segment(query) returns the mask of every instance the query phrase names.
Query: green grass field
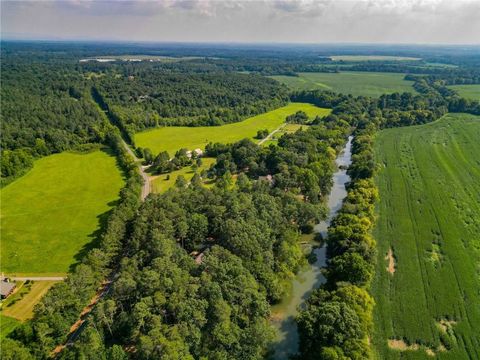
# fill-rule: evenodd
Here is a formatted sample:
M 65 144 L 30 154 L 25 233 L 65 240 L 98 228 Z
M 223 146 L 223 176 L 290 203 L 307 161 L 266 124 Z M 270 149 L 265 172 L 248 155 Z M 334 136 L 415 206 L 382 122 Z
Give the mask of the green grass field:
M 376 303 L 373 342 L 378 359 L 428 359 L 435 354 L 440 359 L 480 359 L 480 186 L 480 117 L 464 114 L 449 114 L 438 121 L 427 125 L 384 130 L 380 132 L 375 144 L 377 160 L 380 168 L 377 178 L 381 199 L 378 206 L 379 217 L 374 233 L 378 246 L 378 261 L 373 288 Z M 387 271 L 389 249 L 393 250 L 394 272 Z M 388 340 L 402 340 L 395 345 L 403 346 L 404 351 L 390 349 Z
M 116 164 L 116 158 L 103 151 L 95 151 L 87 154 L 79 154 L 66 152 L 45 157 L 36 161 L 32 170 L 25 175 L 1 190 L 2 205 L 1 222 L 1 232 L 2 236 L 1 247 L 2 256 L 1 271 L 9 274 L 16 273 L 50 273 L 67 272 L 70 265 L 78 261 L 77 255 L 96 238 L 95 232 L 99 229 L 101 220 L 99 216 L 110 210 L 123 184 L 122 175 Z
M 299 73 L 299 77 L 291 76 L 273 76 L 271 77 L 285 84 L 293 90 L 311 90 L 316 89 L 333 91 L 358 96 L 362 95 L 365 96 L 378 97 L 383 94 L 398 92 L 415 92 L 412 81 L 404 80 L 404 74 L 398 73 L 355 72 L 341 72 L 339 73 Z
M 0 315 L 0 340 L 4 338 L 17 327 L 17 326 L 21 324 L 21 322 L 13 318 L 8 317 L 1 314 Z
M 173 171 L 167 174 L 162 174 L 154 177 L 151 183 L 152 192 L 157 193 L 162 193 L 174 186 L 176 181 L 177 177 L 181 175 L 184 176 L 187 181 L 191 180 L 195 173 L 189 165 L 179 170 Z M 200 174 L 204 170 L 208 169 L 216 160 L 215 158 L 202 158 L 202 165 L 196 171 Z
M 348 61 L 352 62 L 363 61 L 416 61 L 421 59 L 419 58 L 410 57 L 394 56 L 371 55 L 341 55 L 337 56 L 329 56 L 334 61 Z
M 182 148 L 186 148 L 190 150 L 197 148 L 203 148 L 210 142 L 214 142 L 231 143 L 246 138 L 253 138 L 259 129 L 267 129 L 271 132 L 280 126 L 285 120 L 286 116 L 290 115 L 300 110 L 305 111 L 309 117 L 322 116 L 328 115 L 331 110 L 327 109 L 319 108 L 310 104 L 298 103 L 291 103 L 286 106 L 280 108 L 266 113 L 249 118 L 241 122 L 221 126 L 209 127 L 166 127 L 158 128 L 139 133 L 135 135 L 135 142 L 137 146 L 144 148 L 150 148 L 154 154 L 166 150 L 172 157 L 177 150 Z
M 33 317 L 33 311 L 34 307 L 45 294 L 57 281 L 36 281 L 29 284 L 23 283 L 23 286 L 14 294 L 4 301 L 1 313 L 5 316 L 16 319 L 20 321 L 25 321 Z
M 457 85 L 447 86 L 450 88 L 458 92 L 461 97 L 477 100 L 480 100 L 480 87 L 479 83 L 474 85 Z

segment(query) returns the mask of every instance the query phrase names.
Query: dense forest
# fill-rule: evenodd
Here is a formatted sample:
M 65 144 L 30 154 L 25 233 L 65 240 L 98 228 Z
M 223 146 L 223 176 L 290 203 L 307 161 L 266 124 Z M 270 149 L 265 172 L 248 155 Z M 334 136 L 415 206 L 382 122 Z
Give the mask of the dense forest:
M 2 177 L 14 177 L 17 173 L 29 168 L 32 164 L 33 158 L 72 149 L 82 144 L 105 141 L 106 131 L 108 125 L 100 115 L 90 99 L 86 82 L 82 74 L 67 65 L 54 65 L 38 63 L 29 65 L 25 64 L 18 64 L 8 61 L 2 61 L 1 106 L 2 110 L 0 119 L 2 156 L 1 167 Z
M 129 133 L 133 133 L 149 127 L 170 125 L 207 126 L 219 125 L 239 121 L 251 116 L 265 112 L 284 105 L 288 100 L 286 89 L 273 80 L 256 75 L 241 74 L 216 71 L 205 73 L 194 73 L 196 67 L 192 65 L 193 69 L 176 71 L 153 67 L 124 76 L 107 75 L 100 78 L 95 82 L 99 94 L 108 107 L 122 123 Z
M 78 340 L 55 355 L 61 359 L 260 359 L 265 357 L 274 332 L 269 324 L 270 306 L 279 302 L 288 290 L 288 282 L 307 260 L 299 243 L 301 234 L 312 234 L 314 225 L 326 216 L 325 202 L 331 187 L 335 159 L 350 134 L 354 136 L 348 195 L 328 231 L 328 263 L 325 271 L 326 283 L 310 295 L 297 319 L 301 359 L 362 359 L 371 355 L 367 337 L 371 331 L 373 300 L 369 293 L 377 247 L 370 233 L 375 221 L 374 208 L 378 195 L 373 179 L 376 169 L 372 146 L 375 133 L 382 128 L 430 123 L 449 111 L 480 112 L 479 102 L 462 98 L 445 86 L 470 79 L 478 81 L 471 69 L 448 74 L 442 68 L 433 74 L 409 75 L 419 93 L 382 95 L 379 99 L 338 94 L 326 91 L 305 91 L 291 94 L 281 85 L 260 75 L 240 74 L 236 71 L 277 72 L 304 70 L 304 61 L 280 52 L 280 60 L 270 69 L 261 68 L 274 56 L 262 53 L 247 62 L 237 51 L 230 67 L 226 59 L 192 60 L 164 64 L 112 62 L 79 64 L 79 56 L 95 56 L 99 48 L 78 45 L 66 56 L 58 44 L 45 45 L 51 53 L 21 44 L 8 47 L 2 58 L 2 177 L 16 177 L 31 166 L 34 158 L 70 149 L 82 149 L 82 143 L 103 142 L 114 150 L 127 179 L 119 201 L 109 217 L 99 243 L 68 276 L 67 280 L 54 286 L 36 306 L 33 319 L 19 327 L 2 342 L 2 359 L 44 359 L 52 357 L 52 351 L 67 340 L 69 330 L 104 280 L 110 284 L 108 295 L 95 306 Z M 182 178 L 165 194 L 152 194 L 141 204 L 139 194 L 142 181 L 136 165 L 123 146 L 121 139 L 147 127 L 166 125 L 217 125 L 235 121 L 285 104 L 288 100 L 306 102 L 333 110 L 329 116 L 314 119 L 306 129 L 284 134 L 275 145 L 261 147 L 247 139 L 231 144 L 210 143 L 204 153 L 217 159 L 205 175 L 196 174 L 189 184 Z M 219 55 L 217 50 L 173 50 L 171 56 Z M 290 114 L 287 122 L 305 124 L 304 113 Z M 158 158 L 158 173 L 170 159 L 150 153 L 152 163 Z M 199 177 L 208 175 L 215 185 L 206 189 Z M 102 107 L 114 116 L 111 125 L 100 112 Z M 379 71 L 378 64 L 365 64 L 364 71 Z M 318 67 L 330 63 L 316 53 Z M 105 47 L 103 54 L 116 54 L 114 47 Z M 446 61 L 460 64 L 456 56 Z M 411 63 L 402 66 L 406 74 Z M 431 59 L 440 56 L 432 50 Z M 27 62 L 24 53 L 33 54 Z

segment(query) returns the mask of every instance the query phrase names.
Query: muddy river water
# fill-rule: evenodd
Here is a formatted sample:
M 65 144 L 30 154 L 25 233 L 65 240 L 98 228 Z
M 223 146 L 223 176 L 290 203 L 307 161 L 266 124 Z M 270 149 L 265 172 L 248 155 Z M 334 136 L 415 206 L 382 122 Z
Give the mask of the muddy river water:
M 288 296 L 283 299 L 279 304 L 272 307 L 272 324 L 276 328 L 277 334 L 276 340 L 272 346 L 273 355 L 273 359 L 278 360 L 288 359 L 289 354 L 295 354 L 298 350 L 298 336 L 295 318 L 297 314 L 297 309 L 302 306 L 312 291 L 325 281 L 320 269 L 326 265 L 326 246 L 314 248 L 313 252 L 316 256 L 316 261 L 310 264 L 300 271 L 291 282 L 291 290 Z M 347 194 L 345 186 L 350 179 L 346 172 L 345 168 L 351 164 L 351 147 L 352 137 L 349 137 L 344 149 L 339 155 L 336 160 L 338 168 L 333 177 L 333 185 L 328 200 L 329 215 L 326 219 L 315 226 L 315 232 L 321 233 L 324 239 L 326 238 L 328 226 L 342 205 L 343 200 Z

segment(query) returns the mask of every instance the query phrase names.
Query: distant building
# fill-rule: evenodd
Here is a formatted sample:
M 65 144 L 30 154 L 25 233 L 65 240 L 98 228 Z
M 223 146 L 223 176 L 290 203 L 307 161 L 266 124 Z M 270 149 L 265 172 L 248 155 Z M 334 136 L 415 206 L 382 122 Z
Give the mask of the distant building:
M 274 185 L 274 180 L 272 175 L 269 174 L 265 176 L 259 176 L 258 180 L 265 181 L 269 183 L 270 185 Z
M 204 153 L 203 152 L 200 148 L 198 148 L 191 151 L 187 151 L 186 155 L 187 155 L 188 158 L 191 158 L 192 157 L 192 153 L 195 153 L 196 155 L 196 157 L 202 157 Z
M 1 299 L 5 299 L 10 295 L 11 295 L 14 290 L 16 287 L 15 283 L 7 281 L 7 279 L 2 279 L 0 282 L 0 291 Z

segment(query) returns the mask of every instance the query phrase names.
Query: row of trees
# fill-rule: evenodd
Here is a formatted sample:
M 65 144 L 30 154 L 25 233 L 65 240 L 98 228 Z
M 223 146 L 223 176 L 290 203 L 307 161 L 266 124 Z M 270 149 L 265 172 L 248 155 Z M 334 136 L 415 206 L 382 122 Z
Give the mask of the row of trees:
M 375 221 L 374 206 L 379 194 L 372 179 L 376 165 L 373 160 L 372 137 L 376 129 L 374 125 L 369 125 L 356 131 L 352 147 L 352 165 L 347 172 L 351 178 L 347 194 L 342 207 L 330 225 L 327 239 L 328 261 L 325 273 L 327 281 L 325 285 L 314 291 L 307 301 L 306 306 L 299 314 L 297 320 L 299 330 L 301 356 L 305 359 L 364 359 L 370 357 L 368 337 L 372 324 L 373 299 L 368 292 L 369 285 L 374 273 L 374 265 L 376 257 L 375 240 L 369 235 Z
M 109 277 L 123 255 L 124 239 L 129 232 L 129 225 L 136 212 L 140 202 L 139 196 L 142 183 L 142 179 L 138 172 L 137 166 L 122 145 L 119 134 L 113 128 L 107 135 L 107 141 L 116 152 L 118 161 L 126 176 L 126 185 L 121 191 L 119 203 L 110 213 L 98 247 L 91 250 L 81 262 L 68 275 L 67 279 L 53 286 L 35 307 L 34 318 L 30 321 L 16 328 L 9 338 L 2 341 L 2 358 L 9 359 L 40 359 L 49 358 L 53 349 L 65 342 L 70 328 L 77 320 L 84 307 L 88 305 L 102 281 Z
M 277 302 L 285 295 L 287 282 L 306 260 L 300 246 L 299 231 L 311 231 L 311 226 L 325 216 L 323 200 L 331 185 L 332 165 L 336 152 L 344 143 L 350 127 L 345 121 L 333 118 L 328 122 L 312 126 L 309 130 L 287 135 L 275 146 L 262 148 L 247 139 L 231 145 L 209 144 L 206 152 L 217 157 L 217 162 L 210 170 L 218 180 L 212 190 L 193 180 L 189 184 L 179 181 L 174 188 L 161 195 L 151 195 L 142 206 L 125 241 L 125 255 L 121 261 L 120 271 L 109 298 L 102 301 L 94 310 L 89 327 L 83 333 L 80 340 L 60 355 L 65 358 L 124 358 L 128 355 L 135 358 L 208 359 L 262 359 L 273 334 L 268 322 L 270 304 Z M 271 174 L 273 181 L 263 180 L 258 176 Z M 312 196 L 314 188 L 322 190 Z
M 379 194 L 373 180 L 376 168 L 373 149 L 373 139 L 376 131 L 385 127 L 406 126 L 426 123 L 436 120 L 449 110 L 475 112 L 478 105 L 460 98 L 456 94 L 445 87 L 445 82 L 432 81 L 421 77 L 416 79 L 416 84 L 422 95 L 402 94 L 383 95 L 378 99 L 356 98 L 329 93 L 305 92 L 293 95 L 297 99 L 320 105 L 330 104 L 334 106 L 331 116 L 341 116 L 356 127 L 352 150 L 352 162 L 348 170 L 351 180 L 342 208 L 332 222 L 328 231 L 328 261 L 325 273 L 327 280 L 326 284 L 313 292 L 297 319 L 300 338 L 300 353 L 302 359 L 362 359 L 370 357 L 370 347 L 367 338 L 372 326 L 372 314 L 374 301 L 368 291 L 374 272 L 376 257 L 375 241 L 370 234 L 375 221 L 374 206 Z M 457 104 L 471 104 L 471 106 L 457 106 Z

